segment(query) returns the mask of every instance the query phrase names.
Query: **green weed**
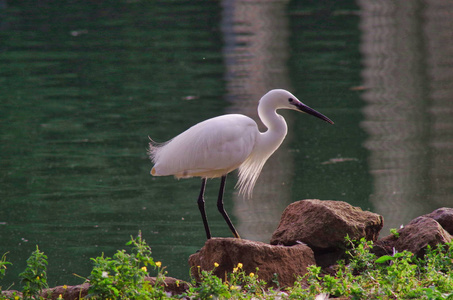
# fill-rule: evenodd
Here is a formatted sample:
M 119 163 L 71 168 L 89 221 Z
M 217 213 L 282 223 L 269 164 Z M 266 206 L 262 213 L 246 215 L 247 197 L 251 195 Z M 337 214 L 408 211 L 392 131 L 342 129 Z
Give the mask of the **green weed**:
M 140 232 L 136 239 L 132 238 L 126 245 L 133 245 L 132 250 L 130 254 L 123 250 L 119 251 L 110 258 L 103 255 L 92 260 L 94 264 L 93 270 L 87 280 L 90 284 L 89 293 L 87 298 L 94 299 L 166 299 L 166 294 L 163 287 L 163 282 L 165 278 L 165 273 L 160 262 L 154 262 L 151 253 L 151 248 L 143 241 Z M 149 276 L 148 269 L 149 267 L 156 269 L 158 274 L 154 286 L 144 279 Z
M 44 288 L 48 288 L 47 279 L 47 257 L 44 253 L 39 250 L 38 246 L 36 246 L 36 249 L 27 260 L 27 266 L 24 272 L 20 273 L 21 281 L 23 288 L 22 292 L 23 294 L 23 299 L 40 299 L 39 295 Z
M 6 260 L 6 255 L 9 253 L 4 253 L 6 254 L 3 254 L 0 260 L 0 280 L 4 278 L 7 269 L 7 265 L 11 265 L 11 263 L 7 261 Z M 2 290 L 2 286 L 0 284 L 0 291 Z
M 347 297 L 351 299 L 418 299 L 453 300 L 453 242 L 435 247 L 427 247 L 424 258 L 418 258 L 408 251 L 398 252 L 377 258 L 371 251 L 373 243 L 365 240 L 353 241 L 346 237 L 348 247 L 346 260 L 339 260 L 333 273 L 324 274 L 322 268 L 315 265 L 309 266 L 307 275 L 297 279 L 293 287 L 287 288 L 268 288 L 267 283 L 259 279 L 259 269 L 252 273 L 247 274 L 240 263 L 222 279 L 214 275 L 215 268 L 220 267 L 216 262 L 210 272 L 198 269 L 200 281 L 192 280 L 187 291 L 181 295 L 170 295 L 165 292 L 164 283 L 166 272 L 161 263 L 153 260 L 151 250 L 140 234 L 126 243 L 132 248 L 130 252 L 124 250 L 118 251 L 110 258 L 103 255 L 92 260 L 94 265 L 90 275 L 85 281 L 90 283 L 88 298 L 93 299 L 263 299 L 314 299 L 321 294 L 337 297 Z M 23 287 L 23 299 L 43 299 L 38 296 L 47 285 L 46 267 L 48 258 L 37 248 L 27 261 L 27 268 L 21 275 Z M 0 279 L 4 276 L 8 263 L 4 254 L 0 261 Z M 150 275 L 148 269 L 152 269 L 157 273 L 155 285 L 144 279 Z M 20 299 L 15 293 L 11 299 Z

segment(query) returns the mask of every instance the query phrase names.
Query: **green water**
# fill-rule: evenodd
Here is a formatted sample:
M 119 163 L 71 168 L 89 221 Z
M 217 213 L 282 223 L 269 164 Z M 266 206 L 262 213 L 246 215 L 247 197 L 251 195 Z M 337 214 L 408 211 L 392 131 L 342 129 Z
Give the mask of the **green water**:
M 284 113 L 290 124 L 288 138 L 258 182 L 254 198 L 250 201 L 239 198 L 234 188 L 236 172 L 228 177 L 225 199 L 226 207 L 243 238 L 268 241 L 283 209 L 291 202 L 308 198 L 343 200 L 367 210 L 376 211 L 371 196 L 373 192 L 373 176 L 369 166 L 369 151 L 364 145 L 369 136 L 361 124 L 364 120 L 362 90 L 353 88 L 362 85 L 358 6 L 354 4 L 336 5 L 276 1 L 267 6 L 257 3 L 254 7 L 242 6 L 233 1 L 105 1 L 94 4 L 90 1 L 8 1 L 0 11 L 0 130 L 1 134 L 0 221 L 0 255 L 8 251 L 7 259 L 14 264 L 8 268 L 4 288 L 14 283 L 13 289 L 20 289 L 18 274 L 24 270 L 26 259 L 37 246 L 49 256 L 49 285 L 78 284 L 84 281 L 72 274 L 88 277 L 91 267 L 90 258 L 104 254 L 110 256 L 140 231 L 152 248 L 155 260 L 162 261 L 171 276 L 189 280 L 188 257 L 204 245 L 205 235 L 196 202 L 200 179 L 179 180 L 149 176 L 151 165 L 146 153 L 148 136 L 162 143 L 201 120 L 229 112 L 249 113 L 241 108 L 243 97 L 254 108 L 262 92 L 275 87 L 289 88 L 301 100 L 334 120 L 334 126 L 295 112 Z M 232 236 L 214 204 L 219 180 L 209 180 L 207 188 L 207 212 L 214 236 Z M 262 44 L 253 39 L 253 26 L 267 15 L 271 20 L 262 24 L 266 42 Z M 250 28 L 244 31 L 237 30 L 249 22 Z

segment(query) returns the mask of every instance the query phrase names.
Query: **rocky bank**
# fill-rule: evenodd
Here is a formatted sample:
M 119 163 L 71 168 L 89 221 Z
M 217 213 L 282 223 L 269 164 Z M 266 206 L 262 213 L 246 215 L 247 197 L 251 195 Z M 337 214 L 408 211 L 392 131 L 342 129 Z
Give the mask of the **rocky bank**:
M 402 228 L 398 230 L 396 235 L 391 235 L 378 239 L 384 221 L 382 216 L 353 206 L 345 202 L 311 199 L 296 202 L 289 205 L 283 213 L 278 227 L 273 234 L 269 244 L 241 239 L 225 238 L 214 238 L 207 241 L 200 251 L 190 256 L 189 261 L 193 276 L 198 279 L 198 270 L 212 270 L 215 262 L 220 265 L 213 272 L 222 279 L 227 272 L 231 272 L 240 262 L 246 272 L 254 272 L 259 268 L 258 275 L 260 279 L 271 282 L 274 274 L 278 274 L 280 286 L 291 286 L 298 275 L 303 276 L 307 271 L 308 266 L 316 264 L 327 270 L 339 259 L 343 256 L 348 246 L 345 241 L 346 235 L 355 240 L 363 238 L 374 242 L 373 252 L 379 256 L 408 250 L 421 257 L 429 245 L 433 247 L 440 243 L 446 243 L 452 241 L 453 229 L 453 208 L 440 208 L 429 214 L 418 217 Z M 46 299 L 57 299 L 60 293 L 64 299 L 76 299 L 87 294 L 89 283 L 76 286 L 64 287 L 57 287 L 43 291 L 42 296 Z M 165 284 L 166 291 L 175 294 L 182 294 L 189 285 L 180 280 L 176 285 L 176 279 L 167 276 Z M 148 278 L 151 282 L 155 278 Z M 13 292 L 9 291 L 1 294 Z

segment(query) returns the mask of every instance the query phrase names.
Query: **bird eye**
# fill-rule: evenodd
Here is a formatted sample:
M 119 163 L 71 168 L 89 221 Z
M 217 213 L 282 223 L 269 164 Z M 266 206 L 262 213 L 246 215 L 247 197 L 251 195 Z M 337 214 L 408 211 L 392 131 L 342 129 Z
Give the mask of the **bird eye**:
M 292 98 L 290 98 L 288 99 L 289 103 L 293 103 L 294 99 Z

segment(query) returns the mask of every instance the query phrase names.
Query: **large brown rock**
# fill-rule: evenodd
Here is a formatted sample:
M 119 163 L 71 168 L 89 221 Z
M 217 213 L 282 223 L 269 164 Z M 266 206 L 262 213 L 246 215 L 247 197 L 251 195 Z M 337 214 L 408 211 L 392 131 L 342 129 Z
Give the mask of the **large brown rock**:
M 274 246 L 260 242 L 256 242 L 242 239 L 224 238 L 214 238 L 206 241 L 205 245 L 199 252 L 194 254 L 189 257 L 189 263 L 193 276 L 199 280 L 199 269 L 209 271 L 214 268 L 214 262 L 220 265 L 214 270 L 214 274 L 220 278 L 225 279 L 225 274 L 232 271 L 239 263 L 243 263 L 243 269 L 247 274 L 251 272 L 257 273 L 260 279 L 265 281 L 270 284 L 275 273 L 278 274 L 278 281 L 281 286 L 293 286 L 297 276 L 306 274 L 308 266 L 315 264 L 313 252 L 310 248 L 305 245 L 296 245 L 291 247 L 281 246 Z M 258 273 L 256 270 L 257 266 L 259 269 Z
M 425 215 L 416 218 L 407 225 L 397 231 L 399 235 L 390 235 L 383 238 L 376 242 L 373 248 L 373 252 L 378 256 L 385 255 L 391 255 L 394 250 L 400 252 L 407 250 L 413 253 L 419 257 L 422 257 L 425 253 L 427 246 L 435 247 L 439 244 L 444 244 L 452 241 L 452 236 L 435 220 Z
M 453 235 L 453 208 L 449 208 L 445 207 L 437 209 L 431 213 L 421 216 L 431 218 L 438 222 L 443 228 L 446 231 L 451 235 Z M 416 220 L 415 218 L 414 221 Z
M 305 243 L 316 251 L 324 251 L 327 249 L 340 249 L 345 247 L 345 235 L 357 240 L 364 237 L 368 240 L 376 241 L 383 226 L 383 219 L 380 215 L 360 209 L 342 201 L 334 201 L 324 200 L 308 199 L 293 203 L 287 207 L 283 213 L 278 227 L 271 238 L 271 244 L 294 245 L 300 242 Z

